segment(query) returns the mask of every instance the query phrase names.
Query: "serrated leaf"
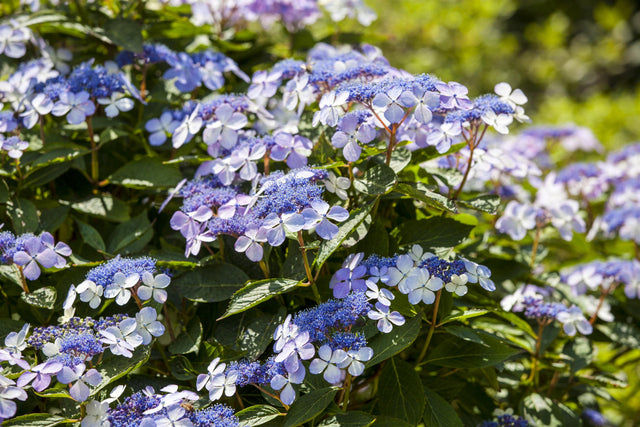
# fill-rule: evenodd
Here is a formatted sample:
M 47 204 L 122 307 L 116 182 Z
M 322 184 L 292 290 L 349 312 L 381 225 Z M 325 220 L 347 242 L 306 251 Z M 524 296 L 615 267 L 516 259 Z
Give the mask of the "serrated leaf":
M 14 230 L 16 234 L 21 234 L 29 232 L 34 232 L 37 230 L 39 223 L 39 219 L 36 207 L 31 201 L 24 199 L 19 199 L 15 200 L 10 200 L 7 204 L 7 212 L 12 222 Z
M 395 326 L 391 332 L 386 334 L 380 333 L 372 339 L 370 345 L 374 352 L 372 359 L 367 362 L 365 366 L 372 366 L 397 354 L 412 344 L 419 334 L 421 325 L 421 316 L 417 315 L 401 326 Z
M 241 426 L 258 426 L 266 423 L 280 416 L 284 415 L 276 408 L 269 405 L 254 405 L 237 412 L 236 415 L 239 419 Z
M 323 241 L 320 245 L 317 256 L 314 261 L 314 266 L 319 269 L 334 252 L 340 247 L 343 242 L 365 219 L 373 207 L 376 201 L 374 201 L 351 212 L 349 218 L 339 226 L 338 234 L 332 239 Z
M 85 243 L 94 249 L 102 252 L 106 251 L 106 247 L 101 235 L 95 228 L 88 224 L 82 222 L 78 220 L 76 220 L 80 234 L 82 238 L 84 243 Z
M 45 309 L 52 310 L 54 307 L 57 295 L 56 289 L 52 287 L 44 287 L 36 290 L 27 294 L 23 292 L 21 295 L 21 299 L 28 304 L 35 307 Z
M 416 426 L 422 417 L 425 405 L 425 395 L 419 392 L 423 387 L 418 374 L 412 366 L 403 360 L 396 358 L 391 358 L 384 367 L 380 376 L 378 389 L 380 398 L 378 403 L 378 407 L 381 414 L 392 417 L 402 419 Z
M 579 416 L 566 406 L 558 402 L 555 402 L 548 398 L 536 393 L 530 395 L 525 397 L 521 403 L 521 408 L 520 412 L 526 420 L 533 425 L 538 426 L 552 427 L 569 426 L 582 426 L 582 421 Z
M 487 334 L 480 334 L 482 338 L 483 343 L 471 342 L 457 338 L 452 337 L 443 341 L 430 351 L 426 359 L 422 364 L 433 364 L 439 366 L 455 368 L 478 368 L 488 366 L 493 366 L 519 353 L 519 351 L 509 346 L 499 339 Z
M 336 413 L 323 420 L 319 425 L 321 427 L 366 427 L 370 426 L 375 422 L 375 418 L 373 415 L 359 411 L 350 411 L 343 413 Z
M 453 213 L 458 213 L 457 208 L 454 202 L 446 197 L 429 189 L 428 185 L 421 182 L 416 182 L 404 183 L 404 182 L 397 185 L 394 190 L 399 192 L 409 197 L 423 202 L 430 206 L 440 209 L 446 210 Z
M 466 200 L 459 200 L 459 204 L 480 211 L 488 213 L 492 215 L 496 213 L 500 205 L 500 197 L 497 195 L 482 195 L 480 196 Z
M 306 422 L 311 420 L 322 413 L 333 400 L 339 389 L 332 387 L 328 387 L 319 390 L 315 390 L 298 398 L 293 404 L 288 412 L 284 422 L 284 427 L 289 427 L 298 426 Z
M 145 364 L 149 358 L 151 351 L 151 346 L 139 346 L 134 350 L 131 358 L 127 358 L 114 355 L 109 352 L 105 352 L 107 355 L 101 363 L 96 368 L 102 376 L 102 380 L 100 384 L 91 391 L 91 397 L 95 395 L 108 385 L 132 371 Z
M 197 353 L 199 349 L 202 338 L 203 329 L 200 321 L 196 316 L 189 321 L 187 326 L 168 347 L 169 352 L 172 354 L 180 354 Z
M 219 263 L 213 265 L 187 272 L 172 281 L 172 286 L 180 292 L 187 299 L 197 302 L 215 302 L 227 300 L 249 280 L 249 276 L 241 269 L 231 264 L 223 263 Z
M 469 309 L 462 312 L 458 311 L 451 314 L 447 316 L 440 321 L 440 325 L 443 325 L 447 323 L 455 321 L 459 321 L 484 315 L 491 312 L 490 310 L 482 309 Z
M 424 248 L 432 249 L 435 248 L 449 248 L 454 247 L 466 239 L 469 235 L 474 226 L 462 223 L 451 218 L 436 216 L 424 219 L 405 221 L 393 231 L 393 235 L 397 235 L 400 246 L 408 246 L 418 244 Z
M 297 286 L 299 282 L 295 280 L 283 278 L 267 279 L 249 283 L 234 294 L 225 313 L 220 319 L 242 312 L 267 300 L 278 294 L 288 292 Z
M 424 391 L 426 399 L 425 409 L 423 416 L 423 420 L 426 426 L 433 427 L 462 427 L 463 423 L 451 405 L 438 394 L 424 385 Z
M 83 201 L 70 203 L 72 209 L 82 213 L 116 222 L 123 222 L 129 220 L 129 210 L 126 204 L 110 195 L 111 194 L 103 194 L 91 197 Z M 65 204 L 62 200 L 61 203 Z
M 397 178 L 395 173 L 389 166 L 383 165 L 377 165 L 365 171 L 362 177 L 353 181 L 353 187 L 360 192 L 369 195 L 380 195 L 385 194 L 390 191 L 397 182 Z
M 153 234 L 152 224 L 149 222 L 146 209 L 138 216 L 126 222 L 119 224 L 112 232 L 109 240 L 108 249 L 110 254 L 122 253 L 140 252 L 151 239 Z
M 77 422 L 76 420 L 67 419 L 59 416 L 46 413 L 31 413 L 33 414 L 22 415 L 2 422 L 2 427 L 11 427 L 15 426 L 26 427 L 53 427 L 62 424 Z
M 398 173 L 404 169 L 411 161 L 412 157 L 412 152 L 405 148 L 399 147 L 394 149 L 392 153 L 390 162 L 388 166 L 396 173 Z M 386 165 L 386 152 L 372 157 L 371 160 L 377 163 L 381 164 Z
M 159 160 L 146 158 L 128 163 L 113 173 L 108 179 L 109 183 L 118 184 L 127 187 L 142 189 L 169 188 L 174 188 L 182 178 L 182 176 L 177 168 L 164 164 Z

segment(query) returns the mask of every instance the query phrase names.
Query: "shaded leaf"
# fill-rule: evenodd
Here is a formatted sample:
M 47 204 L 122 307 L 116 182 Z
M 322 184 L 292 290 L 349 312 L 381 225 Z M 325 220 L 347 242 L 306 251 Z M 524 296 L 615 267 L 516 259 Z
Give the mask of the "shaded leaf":
M 436 216 L 424 219 L 405 221 L 398 227 L 393 232 L 398 238 L 400 246 L 407 246 L 415 244 L 419 244 L 425 248 L 450 248 L 456 246 L 467 238 L 474 226 L 462 223 L 451 218 Z
M 278 294 L 290 291 L 297 286 L 299 282 L 295 280 L 282 278 L 268 279 L 252 282 L 236 292 L 232 297 L 228 307 L 225 313 L 220 319 L 242 312 L 267 300 Z
M 365 171 L 362 177 L 353 181 L 353 187 L 360 192 L 369 195 L 381 195 L 390 191 L 396 183 L 397 179 L 394 171 L 389 166 L 383 165 L 377 165 Z
M 172 281 L 172 286 L 180 292 L 187 299 L 198 302 L 215 302 L 227 300 L 249 280 L 249 276 L 241 269 L 231 264 L 223 263 L 219 263 L 213 265 L 187 272 Z
M 368 427 L 374 423 L 375 419 L 374 415 L 359 411 L 350 411 L 343 413 L 337 413 L 330 416 L 322 421 L 318 426 L 325 427 Z
M 174 188 L 182 178 L 182 176 L 177 168 L 164 164 L 159 160 L 146 158 L 128 163 L 113 173 L 108 179 L 110 183 L 117 184 L 127 187 L 144 189 L 167 188 Z
M 40 308 L 52 310 L 54 307 L 57 295 L 56 289 L 52 287 L 45 287 L 36 290 L 27 294 L 23 292 L 21 295 L 21 299 L 28 304 L 35 307 Z
M 2 422 L 3 427 L 19 426 L 24 427 L 53 427 L 61 424 L 72 423 L 77 421 L 46 413 L 31 413 L 33 414 L 22 415 Z
M 22 234 L 28 232 L 34 232 L 37 230 L 39 223 L 38 213 L 35 205 L 31 201 L 24 199 L 18 199 L 16 200 L 10 200 L 7 204 L 7 212 L 12 222 L 15 234 Z
M 472 199 L 464 200 L 459 200 L 458 203 L 469 208 L 488 213 L 492 215 L 496 213 L 500 205 L 500 197 L 497 195 L 482 195 Z
M 520 412 L 526 420 L 533 425 L 549 427 L 570 426 L 582 426 L 582 421 L 579 416 L 570 409 L 561 403 L 557 403 L 548 398 L 536 393 L 530 395 L 525 397 L 522 401 L 520 407 Z
M 426 403 L 423 418 L 425 425 L 431 427 L 462 427 L 463 423 L 451 405 L 438 394 L 424 385 L 424 391 L 426 399 Z
M 116 44 L 127 50 L 135 52 L 141 52 L 143 43 L 142 29 L 142 25 L 132 19 L 120 17 L 107 21 L 104 26 L 105 34 Z
M 333 400 L 339 389 L 332 387 L 328 387 L 321 389 L 315 390 L 298 398 L 291 407 L 284 421 L 284 427 L 291 427 L 300 425 L 311 420 L 322 413 Z
M 194 352 L 197 353 L 201 344 L 203 330 L 202 325 L 198 317 L 193 317 L 187 326 L 168 347 L 169 352 L 172 354 L 186 354 Z
M 106 356 L 97 368 L 102 377 L 102 382 L 95 388 L 91 392 L 91 396 L 95 395 L 106 386 L 136 369 L 145 364 L 149 358 L 151 350 L 151 346 L 138 346 L 133 352 L 133 356 L 129 358 L 114 355 L 109 352 L 105 352 Z
M 153 234 L 152 224 L 148 221 L 147 212 L 145 209 L 141 214 L 134 218 L 117 226 L 111 234 L 108 246 L 108 252 L 113 254 L 120 253 L 129 253 L 141 251 L 151 239 Z
M 406 183 L 404 182 L 399 184 L 395 188 L 395 190 L 411 198 L 422 201 L 428 205 L 439 209 L 446 210 L 453 213 L 457 213 L 458 211 L 454 202 L 446 197 L 438 193 L 431 190 L 428 185 L 421 182 L 412 182 Z
M 85 243 L 94 249 L 102 252 L 106 251 L 106 247 L 101 235 L 95 228 L 88 224 L 82 222 L 76 219 L 78 225 L 79 231 L 84 243 Z
M 412 366 L 403 360 L 396 358 L 391 358 L 384 367 L 380 376 L 379 383 L 379 396 L 378 407 L 381 414 L 392 417 L 402 419 L 416 426 L 422 417 L 425 405 L 425 394 L 418 392 L 423 387 L 418 374 Z
M 254 405 L 237 412 L 236 415 L 239 419 L 241 425 L 252 426 L 256 426 L 264 424 L 271 420 L 284 415 L 277 409 L 269 405 Z
M 502 341 L 488 334 L 482 334 L 478 331 L 484 343 L 471 342 L 457 338 L 450 337 L 439 344 L 429 352 L 424 364 L 435 364 L 433 365 L 455 368 L 478 368 L 488 366 L 493 366 L 519 353 L 519 351 L 509 346 Z
M 129 220 L 129 210 L 126 204 L 110 195 L 111 194 L 103 194 L 89 198 L 83 201 L 71 203 L 71 208 L 79 212 L 117 222 L 123 222 Z
M 419 334 L 421 325 L 421 315 L 418 314 L 401 326 L 395 326 L 391 332 L 387 334 L 381 333 L 374 337 L 371 341 L 369 347 L 373 348 L 374 354 L 371 360 L 366 363 L 367 366 L 372 366 L 389 358 L 400 352 L 412 344 Z

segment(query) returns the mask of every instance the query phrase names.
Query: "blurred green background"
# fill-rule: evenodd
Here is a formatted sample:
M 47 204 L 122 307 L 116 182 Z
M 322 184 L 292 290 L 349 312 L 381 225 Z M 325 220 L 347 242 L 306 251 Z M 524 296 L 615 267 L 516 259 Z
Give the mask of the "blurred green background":
M 414 73 L 431 73 L 446 81 L 453 80 L 468 85 L 473 96 L 492 91 L 495 84 L 503 80 L 523 89 L 530 99 L 526 109 L 535 124 L 559 124 L 572 123 L 590 127 L 609 149 L 640 139 L 640 1 L 550 0 L 364 0 L 378 13 L 378 20 L 364 30 L 367 40 L 380 47 L 392 64 Z M 343 32 L 361 32 L 363 28 L 353 23 L 340 23 L 339 30 Z M 325 28 L 326 36 L 336 28 Z

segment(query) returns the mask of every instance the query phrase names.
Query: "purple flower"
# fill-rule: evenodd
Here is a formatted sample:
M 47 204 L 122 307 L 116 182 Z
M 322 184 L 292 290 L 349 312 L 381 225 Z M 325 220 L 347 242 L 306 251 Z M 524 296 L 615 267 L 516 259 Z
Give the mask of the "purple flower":
M 262 259 L 263 253 L 263 249 L 260 243 L 267 241 L 264 231 L 256 226 L 254 226 L 247 229 L 243 235 L 238 238 L 234 246 L 236 252 L 245 252 L 246 255 L 251 261 L 258 262 Z
M 572 306 L 572 307 L 557 314 L 556 319 L 563 324 L 563 329 L 567 335 L 574 336 L 578 330 L 582 335 L 590 335 L 593 331 L 593 327 L 585 317 L 581 309 L 576 306 Z
M 347 356 L 344 361 L 338 365 L 341 369 L 348 368 L 348 372 L 353 376 L 357 376 L 361 375 L 365 367 L 363 362 L 369 361 L 373 356 L 373 350 L 368 347 L 363 347 L 357 350 L 350 350 L 347 352 Z M 402 325 L 404 322 L 404 317 L 402 320 Z
M 376 135 L 376 130 L 370 125 L 366 123 L 361 124 L 358 116 L 352 114 L 348 114 L 341 119 L 338 128 L 340 129 L 333 136 L 331 140 L 332 145 L 337 148 L 343 148 L 343 155 L 348 162 L 353 162 L 358 160 L 362 150 L 358 142 L 366 144 L 372 141 Z
M 97 284 L 90 280 L 85 280 L 76 287 L 75 293 L 80 294 L 80 300 L 84 302 L 88 302 L 91 308 L 96 309 L 100 304 L 101 300 L 104 290 L 102 286 Z
M 54 251 L 43 244 L 41 238 L 33 236 L 27 239 L 24 244 L 24 250 L 16 252 L 13 258 L 14 263 L 20 266 L 23 266 L 23 272 L 26 278 L 30 280 L 35 280 L 40 276 L 41 272 L 40 268 L 38 264 L 45 268 L 50 268 L 55 266 L 59 257 Z
M 55 243 L 53 236 L 47 232 L 43 232 L 40 237 L 42 242 L 46 247 L 50 249 L 56 253 L 57 259 L 55 265 L 56 268 L 62 268 L 66 266 L 67 262 L 64 257 L 68 257 L 72 254 L 72 250 L 66 243 L 62 242 Z
M 218 178 L 223 185 L 230 185 L 236 177 L 235 171 L 241 168 L 245 160 L 239 159 L 233 156 L 231 156 L 223 159 L 217 159 L 213 161 L 212 171 Z
M 384 111 L 384 117 L 391 123 L 400 123 L 405 115 L 405 108 L 412 108 L 418 101 L 413 93 L 398 86 L 396 86 L 385 92 L 378 93 L 373 99 L 372 104 L 375 108 L 380 109 Z
M 60 383 L 67 384 L 75 383 L 70 388 L 70 394 L 76 401 L 83 402 L 88 399 L 90 392 L 89 386 L 97 386 L 102 382 L 102 377 L 96 369 L 91 369 L 85 372 L 86 368 L 85 364 L 81 363 L 73 368 L 65 367 L 57 374 L 57 378 Z
M 414 92 L 415 97 L 416 95 L 417 102 L 413 113 L 414 117 L 419 123 L 424 124 L 431 122 L 432 118 L 432 109 L 437 109 L 440 104 L 440 96 L 435 92 L 423 90 L 418 88 Z
M 163 78 L 169 80 L 175 78 L 175 87 L 183 93 L 192 91 L 200 85 L 201 77 L 198 67 L 187 53 L 181 52 L 176 55 L 168 55 L 166 61 L 172 68 L 168 70 L 164 73 Z
M 473 104 L 468 97 L 468 89 L 464 86 L 456 82 L 449 82 L 448 84 L 441 82 L 436 84 L 436 87 L 440 93 L 440 99 L 442 107 L 450 109 L 460 109 L 467 110 L 472 108 Z
M 203 140 L 207 145 L 211 145 L 219 141 L 221 146 L 226 149 L 232 149 L 236 144 L 238 139 L 238 135 L 237 131 L 245 126 L 248 121 L 245 115 L 234 111 L 233 107 L 228 104 L 223 104 L 215 110 L 215 114 L 217 120 L 207 125 L 203 133 Z
M 109 346 L 111 352 L 115 355 L 121 355 L 128 358 L 132 358 L 132 353 L 135 349 L 137 347 L 143 344 L 144 338 L 136 332 L 138 325 L 136 318 L 128 318 L 120 322 L 120 323 L 117 327 L 113 326 L 109 327 L 105 330 L 101 330 L 98 332 L 102 335 L 101 342 Z M 151 307 L 147 307 L 154 311 L 156 310 Z
M 134 108 L 134 102 L 130 98 L 126 98 L 122 93 L 115 92 L 111 94 L 110 98 L 101 98 L 97 99 L 98 103 L 105 106 L 105 112 L 107 117 L 112 118 L 118 116 L 119 112 L 127 112 Z
M 233 163 L 242 165 L 238 174 L 239 174 L 240 178 L 246 181 L 251 181 L 257 176 L 258 172 L 257 166 L 255 162 L 263 158 L 266 153 L 266 146 L 262 144 L 257 144 L 252 147 L 245 146 L 238 149 L 234 150 L 233 157 L 235 161 Z
M 317 126 L 318 122 L 328 126 L 336 126 L 340 117 L 344 114 L 344 110 L 342 107 L 347 101 L 349 97 L 349 92 L 345 91 L 337 93 L 332 91 L 323 95 L 319 103 L 320 110 L 315 113 L 312 122 L 313 126 Z
M 116 272 L 113 277 L 113 282 L 104 289 L 104 294 L 105 298 L 115 298 L 116 303 L 119 305 L 125 305 L 129 300 L 131 296 L 131 292 L 130 289 L 134 287 L 140 280 L 140 276 L 136 273 L 131 274 L 128 276 L 120 272 Z
M 298 213 L 293 212 L 283 214 L 280 216 L 274 213 L 270 213 L 263 221 L 262 228 L 266 234 L 268 243 L 272 246 L 280 246 L 284 241 L 286 237 L 286 231 L 293 233 L 295 233 L 303 229 L 305 222 L 304 216 Z
M 286 405 L 291 405 L 294 401 L 296 397 L 296 393 L 291 384 L 300 384 L 303 382 L 306 372 L 305 368 L 301 361 L 298 361 L 298 365 L 296 369 L 292 371 L 288 371 L 286 376 L 280 375 L 281 374 L 276 375 L 271 379 L 270 384 L 271 388 L 275 390 L 281 390 L 280 397 L 281 401 Z
M 524 238 L 528 230 L 535 228 L 537 211 L 531 204 L 521 204 L 515 201 L 510 201 L 507 205 L 504 214 L 496 221 L 496 227 L 500 232 L 509 234 L 510 237 L 514 240 L 520 240 Z
M 296 337 L 288 341 L 283 347 L 281 352 L 274 358 L 277 363 L 284 362 L 285 369 L 290 373 L 296 371 L 299 366 L 300 360 L 307 360 L 312 358 L 315 354 L 315 348 L 312 343 L 309 342 L 310 338 L 309 332 L 306 331 L 298 333 Z
M 173 115 L 167 111 L 162 114 L 160 118 L 154 118 L 148 121 L 145 126 L 146 130 L 151 133 L 149 140 L 150 145 L 155 146 L 163 145 L 167 138 L 167 134 L 172 134 L 180 124 L 180 122 L 173 119 Z
M 209 220 L 213 215 L 212 210 L 206 206 L 200 206 L 196 211 L 185 213 L 181 211 L 176 211 L 173 215 L 170 221 L 170 225 L 173 230 L 179 230 L 184 237 L 188 239 L 191 238 L 199 233 L 201 228 L 201 224 Z
M 216 237 L 208 228 L 206 222 L 200 226 L 200 227 L 197 233 L 190 237 L 186 237 L 185 256 L 186 258 L 190 254 L 197 255 L 200 250 L 202 242 L 210 242 L 215 241 Z
M 366 285 L 368 289 L 366 292 L 366 296 L 371 300 L 377 300 L 382 304 L 386 306 L 391 306 L 391 300 L 395 299 L 395 296 L 388 289 L 384 288 L 379 288 L 374 282 L 370 280 L 366 280 Z
M 32 382 L 32 386 L 35 391 L 40 392 L 46 389 L 51 384 L 51 377 L 58 374 L 62 370 L 63 366 L 60 362 L 50 360 L 36 366 L 30 371 L 24 372 L 17 381 L 17 386 L 23 388 L 31 382 Z
M 272 149 L 270 157 L 274 160 L 279 161 L 287 160 L 287 165 L 293 169 L 303 167 L 307 165 L 307 158 L 311 153 L 313 143 L 308 139 L 299 135 L 293 136 L 287 133 L 281 132 L 274 137 L 275 143 Z
M 136 314 L 136 327 L 135 332 L 142 337 L 142 345 L 148 345 L 151 341 L 153 337 L 159 337 L 164 334 L 165 328 L 163 324 L 157 320 L 157 311 L 152 307 L 144 307 L 140 312 Z
M 142 273 L 142 283 L 136 293 L 143 302 L 152 298 L 157 302 L 161 304 L 165 303 L 167 299 L 167 291 L 163 289 L 170 284 L 171 280 L 169 276 L 165 274 L 159 274 L 154 277 L 150 272 L 146 271 Z
M 67 114 L 67 122 L 70 124 L 77 125 L 85 121 L 86 117 L 95 114 L 95 106 L 90 99 L 90 94 L 86 91 L 81 91 L 77 93 L 63 91 L 59 95 L 59 100 L 55 103 L 51 112 L 55 116 L 62 116 Z
M 9 157 L 15 159 L 19 159 L 23 155 L 23 151 L 29 148 L 29 143 L 20 139 L 20 138 L 16 136 L 12 136 L 4 140 L 1 134 L 0 136 L 1 148 L 8 152 Z
M 226 203 L 222 205 L 218 208 L 217 214 L 219 218 L 224 219 L 229 219 L 233 218 L 237 211 L 239 214 L 243 213 L 244 207 L 248 205 L 251 201 L 253 197 L 243 194 L 238 194 L 233 198 Z
M 432 304 L 435 300 L 435 291 L 442 289 L 444 283 L 440 278 L 430 275 L 429 271 L 425 268 L 421 268 L 417 270 L 417 273 L 406 279 L 406 289 L 408 292 L 408 299 L 410 303 L 414 305 L 419 303 L 421 301 L 427 304 Z
M 427 139 L 428 144 L 436 146 L 436 150 L 440 153 L 444 153 L 449 150 L 455 138 L 461 134 L 462 130 L 461 124 L 458 122 L 448 122 L 443 124 L 438 128 L 436 128 L 428 134 Z
M 26 47 L 24 42 L 29 40 L 31 32 L 28 28 L 14 28 L 8 25 L 0 25 L 0 54 L 4 53 L 7 56 L 11 58 L 21 58 L 26 52 Z
M 312 200 L 310 203 L 311 207 L 306 208 L 301 212 L 305 219 L 305 225 L 304 229 L 309 230 L 315 228 L 315 232 L 321 237 L 326 240 L 331 240 L 336 236 L 339 230 L 338 226 L 330 222 L 329 219 L 339 222 L 342 222 L 349 218 L 349 214 L 347 210 L 339 206 L 331 206 L 323 200 Z
M 15 382 L 0 375 L 0 421 L 11 418 L 15 415 L 17 408 L 17 404 L 12 400 L 17 399 L 23 401 L 27 399 L 28 395 L 22 388 L 14 386 Z
M 372 310 L 368 312 L 367 316 L 373 320 L 377 320 L 377 329 L 384 333 L 389 333 L 393 329 L 393 325 L 401 326 L 405 323 L 405 319 L 400 313 L 396 311 L 390 312 L 388 307 L 379 302 L 375 304 L 376 310 Z
M 281 72 L 269 72 L 261 70 L 254 73 L 251 84 L 247 91 L 248 98 L 255 99 L 260 97 L 264 97 L 268 98 L 274 96 L 280 84 Z
M 319 358 L 314 359 L 310 364 L 309 368 L 309 372 L 313 374 L 323 373 L 323 377 L 329 384 L 336 384 L 340 382 L 342 378 L 342 370 L 337 365 L 341 364 L 347 357 L 347 353 L 341 349 L 331 350 L 330 346 L 325 344 L 319 348 L 318 353 Z
M 172 144 L 174 148 L 178 148 L 191 139 L 201 128 L 204 120 L 199 115 L 200 104 L 199 106 L 198 104 L 191 114 L 183 119 L 182 123 L 175 128 L 172 138 Z
M 367 289 L 365 281 L 363 278 L 367 271 L 366 266 L 360 264 L 364 256 L 363 253 L 349 255 L 343 264 L 343 268 L 339 269 L 333 276 L 330 282 L 330 288 L 333 289 L 333 294 L 335 298 L 343 298 L 353 290 L 359 291 L 363 291 Z

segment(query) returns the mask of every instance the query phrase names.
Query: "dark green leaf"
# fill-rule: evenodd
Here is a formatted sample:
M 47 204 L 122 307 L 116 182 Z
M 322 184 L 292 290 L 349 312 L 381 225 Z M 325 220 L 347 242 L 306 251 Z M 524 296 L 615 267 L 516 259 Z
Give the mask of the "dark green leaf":
M 55 232 L 58 228 L 62 226 L 67 217 L 70 210 L 69 206 L 59 206 L 51 209 L 41 210 L 41 215 L 40 219 L 41 225 L 41 229 L 47 231 L 51 233 Z
M 22 415 L 2 422 L 2 427 L 13 427 L 11 426 L 20 427 L 53 427 L 62 424 L 77 422 L 75 420 L 71 420 L 55 415 L 44 413 L 31 413 L 33 414 Z
M 459 203 L 464 206 L 477 210 L 488 213 L 492 215 L 496 213 L 500 205 L 500 197 L 497 195 L 483 195 L 467 200 L 460 200 Z
M 582 421 L 578 415 L 561 403 L 557 403 L 546 397 L 533 393 L 522 400 L 520 407 L 520 412 L 526 420 L 533 425 L 538 426 L 552 427 L 569 426 L 582 426 Z
M 571 358 L 570 366 L 572 373 L 585 368 L 592 362 L 594 355 L 593 350 L 589 340 L 584 337 L 576 337 L 572 340 L 567 342 L 564 347 L 562 353 Z
M 360 192 L 369 195 L 381 195 L 390 191 L 396 183 L 397 179 L 394 171 L 389 166 L 383 165 L 377 165 L 365 171 L 362 177 L 353 181 L 353 187 Z
M 79 231 L 84 243 L 85 243 L 94 249 L 102 252 L 106 251 L 106 247 L 101 235 L 95 228 L 90 225 L 77 220 Z
M 129 210 L 126 204 L 110 195 L 111 194 L 103 194 L 95 196 L 83 201 L 71 203 L 71 208 L 79 212 L 116 222 L 123 222 L 129 220 Z
M 384 416 L 376 416 L 376 420 L 373 425 L 375 427 L 415 427 L 415 425 L 406 422 L 406 421 L 396 418 Z
M 182 381 L 189 381 L 195 379 L 196 375 L 193 367 L 190 361 L 185 356 L 181 355 L 174 355 L 169 361 L 169 366 L 171 373 L 177 380 Z
M 242 329 L 239 339 L 239 348 L 246 352 L 245 357 L 251 360 L 257 359 L 266 349 L 272 341 L 273 334 L 278 325 L 282 323 L 286 315 L 286 309 L 281 307 L 277 314 L 271 315 L 267 314 L 261 315 L 244 327 Z
M 320 245 L 317 256 L 314 261 L 314 266 L 319 269 L 331 255 L 334 251 L 338 249 L 346 238 L 363 222 L 374 206 L 375 202 L 371 202 L 366 205 L 359 208 L 351 212 L 349 218 L 339 226 L 339 232 L 333 239 L 323 241 Z
M 127 50 L 135 52 L 141 52 L 143 43 L 142 28 L 141 24 L 132 19 L 119 17 L 112 20 L 108 20 L 105 24 L 104 29 L 107 36 L 116 44 Z
M 343 413 L 336 413 L 323 420 L 319 425 L 321 427 L 367 427 L 372 425 L 375 420 L 374 416 L 364 412 L 356 411 L 350 411 Z
M 34 232 L 37 230 L 39 223 L 39 219 L 36 207 L 31 201 L 24 199 L 20 199 L 16 200 L 12 200 L 7 203 L 7 212 L 12 222 L 14 230 L 16 234 L 22 234 L 28 232 Z
M 596 325 L 596 329 L 611 339 L 612 342 L 630 347 L 636 349 L 640 349 L 640 329 L 632 324 L 616 322 Z
M 451 218 L 436 216 L 425 219 L 404 221 L 393 233 L 398 236 L 400 246 L 407 246 L 415 244 L 419 244 L 426 249 L 439 248 L 450 248 L 456 246 L 467 238 L 474 226 L 459 222 Z
M 22 183 L 25 188 L 35 188 L 40 187 L 59 177 L 71 168 L 71 162 L 66 162 L 62 163 L 53 164 L 44 168 L 40 168 L 27 176 Z
M 57 295 L 55 288 L 51 287 L 45 287 L 36 290 L 28 294 L 23 292 L 21 295 L 21 299 L 30 305 L 39 308 L 47 309 L 51 310 L 54 307 Z
M 200 321 L 197 317 L 193 317 L 190 321 L 186 328 L 177 336 L 175 341 L 168 346 L 168 349 L 171 354 L 186 354 L 194 352 L 197 353 L 199 349 L 202 338 L 203 329 Z
M 388 166 L 396 173 L 398 173 L 404 169 L 411 161 L 412 157 L 411 151 L 401 147 L 393 149 L 395 150 L 392 153 L 391 160 Z M 386 151 L 385 153 L 379 154 L 371 158 L 371 160 L 377 163 L 386 165 Z
M 126 375 L 130 372 L 145 364 L 149 358 L 151 350 L 151 346 L 138 346 L 133 352 L 133 356 L 129 358 L 114 355 L 109 352 L 106 352 L 107 355 L 97 368 L 102 377 L 102 381 L 91 393 L 92 396 L 96 395 L 99 391 L 114 381 Z
M 223 263 L 219 263 L 213 265 L 187 272 L 172 281 L 172 285 L 187 299 L 198 302 L 215 302 L 227 300 L 237 291 L 242 288 L 249 278 L 245 272 L 239 268 L 231 264 Z
M 279 410 L 269 405 L 254 405 L 237 412 L 236 415 L 240 421 L 240 425 L 249 426 L 256 426 L 264 424 L 269 421 L 285 414 L 281 414 Z
M 478 368 L 488 366 L 493 366 L 517 354 L 519 351 L 509 346 L 499 339 L 487 334 L 480 334 L 484 343 L 471 342 L 457 338 L 449 338 L 437 345 L 432 351 L 428 353 L 427 360 L 422 363 L 454 368 Z
M 438 394 L 425 386 L 424 389 L 426 399 L 426 403 L 423 418 L 425 425 L 431 427 L 462 427 L 463 423 L 451 405 Z
M 401 183 L 396 186 L 395 190 L 409 197 L 423 202 L 430 206 L 440 209 L 446 210 L 453 213 L 457 213 L 457 208 L 454 202 L 446 197 L 429 189 L 428 185 L 421 182 L 410 182 L 408 183 Z
M 144 189 L 165 188 L 174 188 L 182 178 L 180 173 L 177 168 L 164 164 L 159 160 L 146 158 L 144 159 L 135 161 L 128 163 L 116 171 L 108 178 L 109 182 L 127 187 Z
M 465 311 L 456 311 L 447 316 L 440 321 L 440 325 L 455 321 L 459 321 L 480 316 L 492 312 L 490 310 L 480 309 L 469 309 Z
M 109 253 L 113 254 L 120 253 L 131 253 L 141 251 L 151 239 L 153 235 L 152 224 L 149 222 L 146 210 L 136 217 L 128 221 L 118 225 L 111 234 L 109 241 L 108 248 Z
M 297 286 L 299 282 L 295 280 L 281 278 L 275 279 L 268 279 L 252 282 L 236 292 L 232 297 L 228 307 L 221 319 L 242 312 L 267 300 L 278 294 L 284 293 L 289 291 Z
M 423 387 L 418 374 L 412 366 L 403 360 L 396 358 L 391 358 L 384 367 L 380 376 L 378 389 L 380 398 L 378 402 L 378 407 L 382 415 L 403 419 L 413 425 L 417 425 L 423 414 L 425 406 L 425 395 L 419 392 Z
M 322 413 L 324 410 L 333 400 L 339 389 L 332 387 L 328 387 L 319 390 L 315 390 L 298 398 L 291 407 L 285 419 L 284 427 L 289 427 L 298 426 L 306 422 L 311 420 Z
M 400 352 L 412 344 L 418 336 L 421 325 L 421 314 L 414 317 L 401 326 L 395 326 L 391 332 L 387 334 L 381 333 L 376 336 L 371 340 L 370 347 L 373 349 L 374 355 L 372 359 L 365 364 L 368 366 L 372 366 L 389 358 Z

